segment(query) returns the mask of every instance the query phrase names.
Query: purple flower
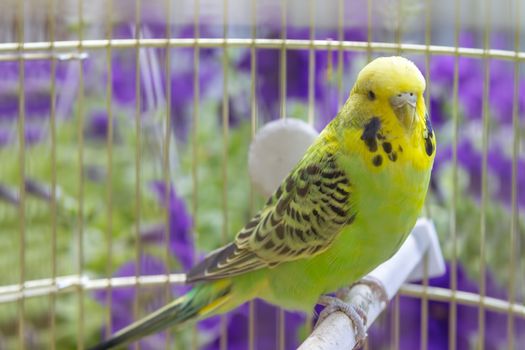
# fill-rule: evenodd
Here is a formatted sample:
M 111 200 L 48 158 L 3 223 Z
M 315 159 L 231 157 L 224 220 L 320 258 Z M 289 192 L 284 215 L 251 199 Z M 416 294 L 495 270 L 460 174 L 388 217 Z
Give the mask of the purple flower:
M 12 87 L 5 88 L 7 87 L 0 86 L 0 115 L 2 119 L 13 119 L 17 116 L 19 109 L 19 99 L 18 94 L 16 88 Z
M 52 194 L 51 192 L 51 188 L 47 185 L 41 182 L 36 181 L 32 179 L 27 178 L 25 181 L 25 187 L 26 193 L 45 201 L 51 201 Z
M 337 114 L 339 109 L 338 102 L 338 93 L 337 89 L 335 85 L 330 85 L 326 87 L 326 88 L 322 98 L 316 102 L 317 117 L 315 120 L 315 126 L 317 130 L 322 130 Z
M 488 150 L 487 158 L 489 174 L 493 176 L 494 182 L 496 186 L 495 193 L 492 195 L 501 202 L 510 206 L 512 197 L 512 159 L 507 156 L 498 145 Z M 471 194 L 478 198 L 480 197 L 481 193 L 482 165 L 482 152 L 476 149 L 472 143 L 467 138 L 463 138 L 458 144 L 457 152 L 458 160 L 458 166 L 464 170 L 468 175 L 469 183 L 468 189 Z M 518 206 L 525 207 L 525 159 L 517 159 L 517 192 Z M 452 147 L 448 144 L 437 153 L 433 173 L 438 174 L 443 164 L 451 161 L 452 157 Z
M 2 128 L 4 127 L 0 128 L 0 148 L 3 147 L 4 147 L 10 143 L 11 141 L 11 134 L 9 130 L 5 130 Z
M 430 114 L 432 122 L 433 127 L 438 127 L 442 125 L 446 120 L 448 116 L 445 113 L 443 109 L 444 109 L 444 101 L 438 97 L 434 96 L 436 95 L 431 95 L 430 102 Z
M 460 57 L 458 61 L 458 96 L 461 108 L 466 117 L 473 120 L 481 120 L 483 113 L 483 89 L 485 78 L 485 61 L 476 58 Z M 489 80 L 485 83 L 489 84 L 490 93 L 489 95 L 490 111 L 495 119 L 502 123 L 511 123 L 513 103 L 514 63 L 496 59 L 491 59 L 489 63 Z M 433 94 L 431 103 L 432 111 L 440 115 L 446 101 L 451 101 L 456 56 L 436 56 L 431 58 L 430 69 L 430 75 L 432 82 Z M 474 37 L 471 33 L 462 33 L 459 44 L 464 47 L 473 47 L 475 42 Z M 525 81 L 521 81 L 520 86 L 520 91 L 517 103 L 521 111 L 525 106 L 525 88 L 521 88 Z M 492 47 L 504 47 L 508 46 L 499 34 L 492 39 Z M 433 117 L 437 127 L 443 119 Z
M 17 190 L 9 186 L 0 183 L 0 200 L 18 207 L 19 202 L 19 198 Z
M 27 119 L 47 118 L 50 112 L 51 104 L 51 62 L 47 60 L 35 60 L 33 61 L 26 61 L 24 67 L 24 76 L 25 114 Z M 19 98 L 20 100 L 19 88 L 20 84 L 18 62 L 0 62 L 0 74 L 2 77 L 0 84 L 0 117 L 8 119 L 16 119 L 19 112 Z M 57 64 L 55 71 L 57 90 L 58 93 L 66 81 L 68 66 L 63 64 Z
M 170 111 L 172 120 L 172 126 L 177 140 L 186 142 L 193 115 L 194 83 L 193 70 L 189 68 L 185 70 L 173 72 L 170 79 L 171 87 Z M 209 88 L 211 84 L 221 71 L 217 65 L 210 57 L 207 61 L 201 63 L 199 69 L 199 97 L 202 99 L 208 97 Z M 190 61 L 193 62 L 194 53 L 186 50 L 185 54 Z
M 264 116 L 266 120 L 278 118 L 280 91 L 280 51 L 272 49 L 258 49 L 256 52 L 257 90 L 260 108 L 265 111 Z M 309 50 L 286 50 L 286 97 L 303 101 L 308 99 Z M 321 100 L 324 96 L 327 86 L 327 70 L 329 62 L 334 72 L 336 71 L 339 63 L 336 47 L 333 49 L 330 63 L 328 50 L 315 50 L 315 66 L 314 99 Z M 309 39 L 309 28 L 288 28 L 287 33 L 287 39 Z M 251 72 L 251 52 L 247 49 L 237 64 L 238 69 L 245 72 Z M 344 35 L 350 40 L 364 40 L 364 34 L 360 31 L 349 31 Z M 345 51 L 343 55 L 343 66 L 350 61 L 352 54 Z M 267 35 L 271 38 L 280 38 L 280 32 L 274 30 Z M 325 37 L 337 38 L 337 32 L 325 32 Z
M 127 52 L 122 52 L 114 53 L 111 64 L 112 64 L 112 79 L 111 83 L 113 92 L 113 97 L 117 103 L 126 106 L 135 106 L 136 90 L 136 63 L 135 56 L 132 51 L 128 50 Z M 146 111 L 146 105 L 144 93 L 145 88 L 143 79 L 141 79 L 141 84 L 140 88 L 141 96 L 141 110 L 142 112 Z
M 109 128 L 109 124 L 108 115 L 106 111 L 102 110 L 96 110 L 91 112 L 86 125 L 86 135 L 91 138 L 97 140 L 106 140 L 108 134 Z M 115 121 L 113 118 L 113 125 Z
M 192 221 L 191 217 L 187 211 L 184 201 L 180 198 L 176 196 L 175 190 L 171 188 L 168 196 L 166 189 L 165 183 L 161 181 L 152 182 L 152 189 L 157 196 L 160 205 L 165 208 L 169 205 L 169 215 L 170 249 L 181 264 L 184 271 L 188 271 L 192 267 L 194 259 L 194 245 L 192 233 Z M 163 230 L 160 239 L 165 235 Z
M 194 90 L 194 48 L 178 48 L 170 50 L 172 63 L 169 79 L 170 89 L 170 111 L 174 133 L 179 141 L 186 141 L 188 132 L 192 117 L 192 113 Z M 159 107 L 166 97 L 166 82 L 165 71 L 166 49 L 142 49 L 149 54 L 141 55 L 139 60 L 140 78 L 140 105 L 143 112 Z M 137 63 L 134 49 L 115 53 L 112 59 L 112 86 L 114 99 L 121 105 L 134 108 L 136 101 L 136 67 Z M 220 51 L 216 49 L 200 49 L 199 82 L 200 98 L 207 98 L 208 88 L 221 71 L 220 62 L 216 53 Z M 155 32 L 161 37 L 165 37 L 165 25 L 160 23 L 157 27 L 144 23 L 142 36 L 147 37 L 155 36 Z M 116 27 L 115 32 L 116 37 L 132 37 L 133 24 L 127 24 L 123 23 Z M 173 37 L 180 36 L 184 37 L 193 32 L 193 26 L 185 26 L 181 30 L 172 32 Z M 212 32 L 203 26 L 201 35 L 207 35 Z M 152 34 L 152 27 L 157 28 Z
M 500 147 L 494 147 L 488 154 L 488 163 L 489 171 L 495 176 L 497 183 L 497 188 L 495 196 L 504 203 L 506 203 L 510 206 L 512 198 L 512 159 L 505 155 L 503 151 Z M 518 205 L 521 207 L 525 207 L 525 159 L 517 159 L 517 194 Z
M 255 300 L 255 340 L 254 349 L 272 349 L 277 348 L 278 334 L 278 322 L 279 308 L 259 300 Z M 236 350 L 249 349 L 248 329 L 249 321 L 249 307 L 247 303 L 226 315 L 228 318 L 227 334 L 228 344 L 228 349 Z M 294 312 L 285 312 L 285 349 L 296 349 L 300 343 L 298 332 L 301 326 L 304 324 L 305 318 L 303 314 Z M 218 334 L 208 345 L 204 347 L 204 350 L 220 349 L 220 334 Z
M 165 290 L 164 286 L 154 287 L 142 288 L 137 295 L 137 287 L 119 288 L 115 288 L 111 290 L 111 308 L 112 334 L 130 324 L 137 318 L 133 315 L 134 303 L 135 298 L 140 297 L 140 305 L 144 307 L 140 311 L 140 317 L 147 315 L 163 306 L 167 303 Z M 138 268 L 139 275 L 147 275 L 166 274 L 168 271 L 163 263 L 158 259 L 148 255 L 141 256 Z M 166 333 L 160 332 L 145 338 L 140 341 L 140 345 L 141 349 L 157 349 L 162 347 L 166 341 Z M 135 276 L 137 267 L 135 262 L 128 262 L 121 266 L 113 276 L 118 277 Z M 94 293 L 95 299 L 106 306 L 108 299 L 108 295 L 106 290 L 101 290 Z M 130 349 L 134 348 L 130 345 Z
M 400 318 L 399 327 L 400 341 L 399 348 L 408 350 L 420 348 L 421 334 L 421 300 L 409 297 L 400 297 Z M 448 302 L 428 301 L 428 348 L 432 350 L 448 349 L 449 333 L 449 318 L 450 306 Z M 473 337 L 477 336 L 478 330 L 478 308 L 464 305 L 457 305 L 456 349 L 469 349 Z M 507 315 L 491 311 L 485 311 L 486 323 L 484 343 L 487 349 L 499 349 L 505 344 L 507 332 L 506 325 Z M 387 317 L 381 321 L 379 319 L 369 331 L 369 346 L 374 349 L 387 348 L 390 343 L 391 318 Z M 476 283 L 467 275 L 465 270 L 459 264 L 457 272 L 457 282 L 458 290 L 475 293 L 479 293 L 479 289 Z M 505 292 L 495 281 L 492 275 L 487 271 L 486 279 L 488 296 L 504 299 L 506 298 Z M 445 276 L 430 279 L 429 285 L 444 288 L 450 288 L 450 267 L 448 264 Z M 525 322 L 518 321 L 517 327 L 521 332 L 525 331 Z M 392 312 L 392 306 L 389 306 L 389 312 Z
M 228 124 L 230 128 L 238 126 L 243 119 L 248 119 L 250 115 L 249 106 L 246 102 L 249 101 L 249 97 L 244 94 L 240 94 L 236 96 L 229 96 L 228 101 Z M 220 124 L 222 124 L 222 117 L 223 101 L 221 100 L 217 107 L 217 114 Z
M 45 134 L 45 130 L 43 130 L 41 126 L 37 125 L 26 125 L 25 128 L 25 143 L 27 147 L 32 146 L 38 143 L 44 138 Z

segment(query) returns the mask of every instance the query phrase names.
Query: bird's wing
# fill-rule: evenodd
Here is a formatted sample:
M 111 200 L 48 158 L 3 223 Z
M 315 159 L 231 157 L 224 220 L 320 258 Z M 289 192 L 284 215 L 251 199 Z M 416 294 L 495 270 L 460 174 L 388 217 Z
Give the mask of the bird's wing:
M 284 262 L 313 256 L 322 252 L 328 248 L 341 229 L 353 221 L 356 214 L 352 209 L 350 200 L 352 187 L 350 180 L 337 163 L 336 156 L 324 148 L 325 152 L 315 151 L 307 154 L 269 199 L 265 206 L 237 235 L 233 242 L 211 253 L 188 273 L 187 278 L 188 283 L 205 280 L 211 280 L 234 276 L 245 272 L 266 267 L 272 267 Z

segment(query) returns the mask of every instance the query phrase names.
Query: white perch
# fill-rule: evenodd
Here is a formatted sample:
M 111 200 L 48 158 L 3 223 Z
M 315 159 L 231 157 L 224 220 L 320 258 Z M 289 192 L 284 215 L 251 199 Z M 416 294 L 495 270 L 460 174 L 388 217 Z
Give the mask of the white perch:
M 428 278 L 442 275 L 445 271 L 445 265 L 434 226 L 431 221 L 424 219 L 419 219 L 411 233 L 399 250 L 393 257 L 378 267 L 365 277 L 364 281 L 370 280 L 380 282 L 376 287 L 366 282 L 355 284 L 341 299 L 347 303 L 359 306 L 364 310 L 367 316 L 366 330 L 370 326 L 387 305 L 387 301 L 393 298 L 404 282 L 423 279 L 424 273 L 424 264 L 425 256 L 428 260 L 427 269 Z M 341 312 L 335 312 L 324 320 L 300 346 L 298 350 L 329 350 L 352 349 L 356 346 L 355 329 L 348 316 Z

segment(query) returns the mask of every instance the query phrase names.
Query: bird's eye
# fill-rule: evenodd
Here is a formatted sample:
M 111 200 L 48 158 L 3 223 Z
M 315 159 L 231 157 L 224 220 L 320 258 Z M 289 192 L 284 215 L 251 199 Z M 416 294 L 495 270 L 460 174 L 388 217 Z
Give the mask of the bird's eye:
M 376 96 L 374 92 L 370 90 L 368 92 L 368 99 L 371 101 L 375 100 Z

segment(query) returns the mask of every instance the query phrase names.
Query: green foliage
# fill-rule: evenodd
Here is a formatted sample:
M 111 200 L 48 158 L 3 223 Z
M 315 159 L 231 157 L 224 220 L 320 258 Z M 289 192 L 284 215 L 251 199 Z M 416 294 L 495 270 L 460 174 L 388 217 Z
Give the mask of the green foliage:
M 143 123 L 139 147 L 134 121 L 125 115 L 114 114 L 114 142 L 111 146 L 112 164 L 109 170 L 108 163 L 109 153 L 106 140 L 86 138 L 79 144 L 79 119 L 74 118 L 58 121 L 56 132 L 56 166 L 51 165 L 51 139 L 26 149 L 25 158 L 25 177 L 38 182 L 50 191 L 54 172 L 56 180 L 56 196 L 55 249 L 53 249 L 53 210 L 50 202 L 25 193 L 25 215 L 22 221 L 17 207 L 6 204 L 0 205 L 3 238 L 0 242 L 0 265 L 10 267 L 0 278 L 0 285 L 18 284 L 22 270 L 20 262 L 20 243 L 24 246 L 24 279 L 29 280 L 52 277 L 55 263 L 57 277 L 79 273 L 79 237 L 82 237 L 83 273 L 95 278 L 107 276 L 108 271 L 114 272 L 122 263 L 136 259 L 137 234 L 140 228 L 165 222 L 167 213 L 159 204 L 149 186 L 151 180 L 163 180 L 162 155 L 158 143 L 152 139 L 161 126 Z M 171 157 L 177 194 L 185 199 L 189 210 L 194 207 L 192 170 L 196 167 L 197 212 L 194 219 L 200 251 L 208 251 L 219 246 L 225 237 L 231 238 L 250 215 L 250 188 L 247 170 L 247 153 L 251 135 L 250 123 L 245 121 L 223 133 L 220 119 L 216 117 L 217 103 L 203 104 L 195 141 L 191 136 L 187 143 L 172 141 Z M 57 296 L 55 307 L 58 348 L 75 348 L 77 340 L 79 303 L 75 293 Z M 45 348 L 51 334 L 49 324 L 51 308 L 50 298 L 45 297 L 26 300 L 25 307 L 26 328 L 39 333 L 37 346 Z M 94 301 L 90 292 L 84 292 L 84 336 L 90 340 L 99 336 L 104 317 L 104 308 Z M 20 185 L 19 156 L 17 146 L 0 149 L 3 166 L 0 171 L 1 182 L 16 190 Z M 7 338 L 8 345 L 16 347 L 17 304 L 2 304 L 0 308 L 0 333 L 14 335 Z M 144 246 L 143 250 L 164 260 L 165 254 L 164 246 Z M 140 151 L 140 184 L 136 186 L 137 149 Z M 112 245 L 112 265 L 108 267 L 108 241 L 111 235 Z M 21 221 L 25 240 L 21 242 Z M 108 192 L 111 187 L 111 213 Z M 176 257 L 173 257 L 173 269 L 177 264 Z M 80 168 L 80 149 L 83 161 Z M 197 157 L 193 159 L 195 144 Z

